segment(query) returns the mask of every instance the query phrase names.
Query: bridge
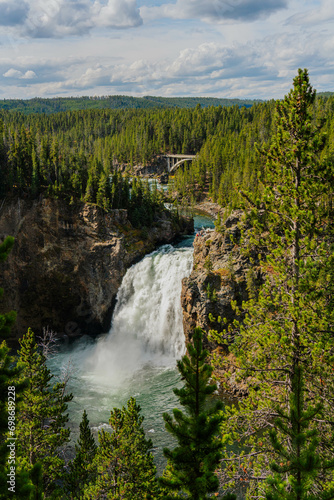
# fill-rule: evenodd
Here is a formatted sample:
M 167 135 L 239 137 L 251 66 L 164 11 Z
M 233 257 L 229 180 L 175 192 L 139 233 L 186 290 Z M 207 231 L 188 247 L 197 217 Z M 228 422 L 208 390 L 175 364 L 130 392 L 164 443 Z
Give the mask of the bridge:
M 168 154 L 164 155 L 167 160 L 167 168 L 169 173 L 171 173 L 177 169 L 180 165 L 187 161 L 192 161 L 195 157 L 196 159 L 196 155 L 176 154 Z

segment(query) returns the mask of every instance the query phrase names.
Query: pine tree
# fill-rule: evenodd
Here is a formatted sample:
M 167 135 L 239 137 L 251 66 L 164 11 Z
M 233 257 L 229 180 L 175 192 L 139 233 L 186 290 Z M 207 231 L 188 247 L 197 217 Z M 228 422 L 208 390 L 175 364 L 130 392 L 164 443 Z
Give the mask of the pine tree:
M 96 197 L 96 204 L 107 211 L 111 208 L 111 193 L 109 173 L 105 171 L 104 170 L 101 174 L 99 182 L 99 186 L 98 191 Z
M 0 344 L 0 499 L 6 499 L 11 495 L 17 498 L 30 498 L 30 493 L 32 490 L 32 484 L 27 472 L 25 470 L 17 471 L 16 450 L 16 446 L 17 432 L 16 428 L 17 422 L 17 414 L 22 396 L 22 392 L 26 384 L 26 380 L 19 380 L 22 374 L 22 370 L 16 365 L 16 359 L 10 355 L 10 350 L 5 341 Z M 10 329 L 14 322 L 17 314 L 13 311 L 9 313 L 0 314 L 0 333 L 1 337 L 8 337 Z M 6 259 L 14 244 L 14 238 L 8 236 L 0 246 L 0 263 Z M 14 470 L 14 481 L 8 483 L 12 478 L 8 475 Z M 0 289 L 0 295 L 3 295 L 3 289 Z
M 231 408 L 227 429 L 250 450 L 235 458 L 239 473 L 233 472 L 233 477 L 250 481 L 249 497 L 256 498 L 267 493 L 269 498 L 283 498 L 299 500 L 309 498 L 331 498 L 334 446 L 332 429 L 334 401 L 333 397 L 334 379 L 332 370 L 334 349 L 333 330 L 333 291 L 334 268 L 332 215 L 328 211 L 328 193 L 331 189 L 332 166 L 319 158 L 325 141 L 312 121 L 311 109 L 316 95 L 310 84 L 307 70 L 299 70 L 293 88 L 285 99 L 276 105 L 277 133 L 266 153 L 267 160 L 263 178 L 261 199 L 256 199 L 249 193 L 244 193 L 248 204 L 247 214 L 254 228 L 248 234 L 247 251 L 257 249 L 265 281 L 258 294 L 243 305 L 246 316 L 244 323 L 235 327 L 236 340 L 233 348 L 241 376 L 249 376 L 249 394 L 237 408 Z M 270 463 L 274 462 L 275 480 L 269 480 L 274 493 L 269 492 L 265 479 L 268 475 Z M 276 496 L 278 483 L 281 489 L 280 496 Z M 240 477 L 240 463 L 245 474 Z
M 89 422 L 86 411 L 84 409 L 82 420 L 80 424 L 80 433 L 78 441 L 75 447 L 76 454 L 74 459 L 68 464 L 69 474 L 64 478 L 65 482 L 65 490 L 69 498 L 82 498 L 83 490 L 88 483 L 96 477 L 95 469 L 92 466 L 93 461 L 96 453 L 97 447 L 96 443 L 89 426 Z
M 7 149 L 5 145 L 4 138 L 5 127 L 2 119 L 0 119 L 0 182 L 0 197 L 5 197 L 11 186 L 10 185 L 9 175 L 7 161 Z
M 215 224 L 215 228 L 216 232 L 220 233 L 221 231 L 222 233 L 222 224 L 220 211 L 218 211 L 217 218 L 214 224 Z
M 184 498 L 184 494 L 188 494 L 186 498 L 194 500 L 202 500 L 208 498 L 206 494 L 216 492 L 220 484 L 215 471 L 219 464 L 222 455 L 223 443 L 218 437 L 219 427 L 223 419 L 222 412 L 222 403 L 219 401 L 212 405 L 208 405 L 208 398 L 217 388 L 215 384 L 209 384 L 213 369 L 206 362 L 209 352 L 203 349 L 202 340 L 203 334 L 201 328 L 195 328 L 193 334 L 193 344 L 189 343 L 187 347 L 189 355 L 185 355 L 177 364 L 180 373 L 186 384 L 180 389 L 174 389 L 174 393 L 178 396 L 181 405 L 185 407 L 185 413 L 178 409 L 173 409 L 173 417 L 165 412 L 163 416 L 167 430 L 178 440 L 178 446 L 173 450 L 164 448 L 164 454 L 167 459 L 167 468 L 161 480 L 161 484 L 171 493 L 164 498 Z
M 64 427 L 68 419 L 68 415 L 64 413 L 67 409 L 67 404 L 72 398 L 72 394 L 65 394 L 65 383 L 61 381 L 52 386 L 53 376 L 45 364 L 46 360 L 43 354 L 39 353 L 33 332 L 29 329 L 27 333 L 20 341 L 21 346 L 17 366 L 22 372 L 22 377 L 28 381 L 23 396 L 19 409 L 17 421 L 17 458 L 19 468 L 31 472 L 38 463 L 42 468 L 42 485 L 39 480 L 40 475 L 36 474 L 35 493 L 39 495 L 41 491 L 48 495 L 57 488 L 57 481 L 63 476 L 64 462 L 61 453 L 61 447 L 69 440 L 70 430 Z
M 31 192 L 34 197 L 38 195 L 40 190 L 40 171 L 39 164 L 36 151 L 34 148 L 32 151 L 32 155 L 31 159 L 32 163 L 32 173 L 31 188 Z
M 12 360 L 9 354 L 9 349 L 5 342 L 2 342 L 0 346 L 0 471 L 0 483 L 2 488 L 7 491 L 5 470 L 8 453 L 6 434 L 8 430 L 8 413 L 7 409 L 8 393 L 8 386 L 11 386 L 14 378 L 18 371 L 11 368 Z M 15 314 L 13 311 L 12 313 L 0 314 L 0 334 L 2 338 L 7 337 L 10 332 L 10 328 L 15 320 Z M 0 262 L 3 262 L 7 257 L 14 243 L 14 238 L 8 236 L 0 246 Z M 0 298 L 3 294 L 4 290 L 0 288 Z
M 17 421 L 19 404 L 26 381 L 17 382 L 22 371 L 15 364 L 15 359 L 9 355 L 9 349 L 4 340 L 0 346 L 0 499 L 6 500 L 11 497 L 28 499 L 33 488 L 30 478 L 25 470 L 18 471 L 16 455 L 17 451 L 16 443 L 17 435 Z M 13 472 L 14 481 L 8 482 L 13 479 L 9 474 Z
M 12 326 L 15 321 L 16 317 L 16 313 L 14 311 L 10 311 L 12 312 L 0 314 L 0 338 L 4 339 L 8 337 Z M 8 235 L 0 246 L 0 262 L 5 261 L 14 244 L 14 238 Z M 0 290 L 0 301 L 2 297 L 4 292 L 4 291 L 1 287 Z
M 270 440 L 275 454 L 275 460 L 269 465 L 273 474 L 267 479 L 266 500 L 329 500 L 334 498 L 334 488 L 330 487 L 323 492 L 311 493 L 318 471 L 324 468 L 334 469 L 334 459 L 330 459 L 325 462 L 317 450 L 319 443 L 319 436 L 316 428 L 312 428 L 312 421 L 320 414 L 321 404 L 315 405 L 308 404 L 306 410 L 304 402 L 304 376 L 302 370 L 299 366 L 295 371 L 291 389 L 288 413 L 281 408 L 277 408 L 278 417 L 275 418 L 275 425 L 269 433 Z M 290 438 L 287 443 L 281 436 Z M 287 447 L 290 440 L 293 446 Z
M 97 499 L 152 500 L 160 498 L 159 488 L 156 478 L 156 469 L 153 462 L 153 456 L 150 451 L 152 444 L 151 440 L 147 440 L 142 426 L 143 418 L 140 414 L 140 406 L 136 404 L 135 398 L 131 398 L 128 402 L 127 407 L 111 410 L 110 422 L 112 433 L 102 430 L 99 434 L 99 444 L 92 467 L 97 469 L 98 476 L 84 490 L 84 499 Z

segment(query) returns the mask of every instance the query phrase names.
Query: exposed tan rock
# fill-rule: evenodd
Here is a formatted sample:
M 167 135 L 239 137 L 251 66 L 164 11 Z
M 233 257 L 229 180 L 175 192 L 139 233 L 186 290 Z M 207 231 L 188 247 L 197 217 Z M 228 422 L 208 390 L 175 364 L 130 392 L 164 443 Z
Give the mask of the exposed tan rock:
M 183 279 L 181 301 L 183 309 L 183 321 L 186 340 L 190 340 L 194 327 L 199 326 L 207 333 L 212 329 L 221 332 L 236 319 L 242 320 L 242 317 L 238 317 L 230 302 L 235 301 L 240 306 L 243 300 L 248 300 L 247 281 L 249 285 L 249 271 L 252 265 L 249 258 L 240 252 L 240 241 L 242 224 L 242 212 L 238 211 L 231 214 L 222 225 L 222 231 L 206 230 L 196 235 L 194 242 L 194 258 L 193 269 L 189 277 Z M 245 393 L 246 389 L 245 382 L 241 384 L 236 381 L 236 375 L 233 369 L 225 384 L 223 390 L 235 396 Z M 225 356 L 227 350 L 204 337 L 204 346 L 211 352 Z M 217 370 L 216 375 L 222 380 L 233 364 L 233 356 L 229 355 L 229 363 L 225 371 Z M 216 207 L 210 206 L 211 211 Z
M 17 320 L 11 334 L 18 339 L 30 327 L 37 333 L 41 332 L 42 328 L 48 326 L 62 335 L 76 335 L 108 331 L 117 292 L 127 268 L 161 243 L 167 243 L 183 231 L 192 231 L 189 226 L 177 227 L 165 212 L 151 230 L 139 230 L 133 229 L 127 218 L 127 210 L 117 210 L 107 213 L 93 204 L 66 205 L 63 201 L 44 199 L 37 202 L 17 200 L 3 204 L 0 215 L 0 242 L 9 234 L 15 237 L 14 247 L 7 260 L 0 268 L 0 286 L 5 289 L 4 299 L 0 304 L 0 311 L 17 310 Z

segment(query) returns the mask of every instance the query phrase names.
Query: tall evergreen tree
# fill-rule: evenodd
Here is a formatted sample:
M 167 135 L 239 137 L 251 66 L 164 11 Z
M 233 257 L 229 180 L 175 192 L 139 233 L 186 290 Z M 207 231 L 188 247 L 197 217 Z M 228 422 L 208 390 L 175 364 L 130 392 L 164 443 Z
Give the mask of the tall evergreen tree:
M 310 84 L 307 70 L 299 70 L 293 88 L 285 99 L 276 105 L 277 134 L 266 154 L 267 160 L 263 178 L 261 199 L 257 200 L 249 193 L 244 195 L 249 204 L 247 214 L 253 225 L 247 250 L 257 248 L 260 255 L 260 264 L 265 281 L 258 294 L 243 306 L 246 313 L 245 322 L 236 328 L 236 340 L 233 348 L 241 376 L 249 376 L 249 394 L 236 409 L 231 407 L 228 428 L 237 440 L 242 440 L 251 450 L 236 458 L 239 471 L 241 462 L 244 471 L 243 480 L 250 481 L 249 498 L 289 498 L 298 500 L 309 498 L 333 498 L 330 485 L 333 478 L 333 461 L 334 447 L 333 436 L 334 380 L 332 368 L 334 351 L 333 328 L 334 324 L 333 301 L 334 266 L 332 214 L 328 212 L 328 195 L 333 166 L 319 159 L 325 140 L 314 125 L 310 111 L 316 95 Z M 275 481 L 269 480 L 270 489 L 264 479 L 268 476 L 269 464 L 274 462 Z M 281 490 L 278 497 L 277 484 Z
M 140 406 L 136 404 L 135 398 L 131 398 L 126 406 L 121 409 L 115 408 L 111 413 L 110 422 L 112 433 L 102 430 L 99 434 L 99 445 L 93 463 L 93 469 L 96 468 L 98 476 L 84 490 L 84 499 L 94 499 L 154 500 L 160 498 L 159 488 L 156 477 L 156 469 L 153 462 L 153 456 L 150 451 L 152 444 L 151 440 L 147 440 L 142 426 L 143 418 L 140 414 Z
M 65 412 L 67 408 L 67 404 L 72 398 L 72 394 L 65 394 L 65 383 L 61 381 L 52 386 L 53 376 L 45 364 L 46 360 L 43 354 L 39 353 L 33 332 L 29 329 L 27 333 L 20 341 L 21 346 L 17 366 L 22 372 L 22 377 L 28 381 L 27 386 L 24 391 L 22 401 L 19 409 L 17 421 L 17 458 L 19 468 L 29 471 L 33 470 L 35 465 L 39 463 L 42 468 L 42 485 L 39 480 L 40 475 L 36 474 L 35 494 L 40 495 L 42 491 L 47 496 L 57 488 L 57 481 L 63 476 L 64 464 L 61 447 L 69 440 L 70 430 L 65 428 L 68 416 Z
M 10 350 L 4 340 L 0 346 L 0 499 L 6 499 L 11 496 L 18 498 L 29 498 L 33 487 L 30 479 L 26 470 L 17 471 L 17 464 L 16 455 L 17 423 L 17 414 L 23 390 L 26 384 L 26 380 L 19 381 L 22 370 L 16 365 L 14 357 L 10 355 Z M 9 313 L 0 314 L 0 337 L 4 338 L 8 337 L 11 327 L 15 321 L 16 313 L 13 311 Z M 0 246 L 0 263 L 6 259 L 14 244 L 14 238 L 8 236 Z M 3 289 L 0 289 L 0 297 L 3 293 Z
M 18 470 L 17 465 L 17 426 L 19 405 L 22 397 L 22 392 L 26 383 L 23 379 L 19 384 L 19 378 L 21 374 L 21 370 L 15 365 L 15 359 L 9 354 L 10 350 L 4 340 L 0 346 L 0 499 L 7 500 L 8 498 L 29 499 L 33 488 L 31 478 L 26 470 Z
M 163 416 L 167 430 L 178 440 L 178 446 L 172 450 L 165 448 L 164 454 L 168 461 L 166 471 L 160 480 L 170 493 L 164 498 L 185 498 L 185 493 L 190 500 L 203 500 L 208 498 L 208 494 L 217 491 L 220 483 L 214 469 L 218 468 L 222 454 L 223 444 L 218 435 L 220 425 L 223 419 L 222 411 L 222 402 L 219 401 L 212 405 L 208 405 L 208 398 L 218 387 L 214 384 L 209 384 L 213 369 L 207 362 L 208 351 L 203 350 L 202 339 L 203 334 L 201 328 L 195 328 L 193 334 L 193 344 L 189 343 L 187 347 L 189 355 L 185 355 L 177 364 L 180 373 L 186 384 L 180 389 L 174 389 L 174 393 L 178 396 L 181 405 L 185 407 L 185 413 L 178 409 L 173 409 L 173 417 L 165 412 Z
M 96 452 L 97 448 L 94 437 L 89 426 L 89 422 L 86 411 L 85 409 L 83 415 L 80 425 L 80 433 L 78 441 L 75 447 L 76 456 L 68 465 L 69 473 L 64 479 L 67 497 L 75 499 L 82 498 L 84 488 L 88 483 L 96 478 L 96 474 L 95 469 L 92 465 Z
M 12 311 L 8 313 L 4 313 L 0 314 L 0 340 L 8 337 L 12 326 L 15 321 L 16 317 L 16 312 Z M 4 242 L 0 244 L 0 263 L 5 261 L 14 244 L 14 238 L 10 236 L 5 238 Z M 0 301 L 2 297 L 4 292 L 4 291 L 1 287 L 0 290 Z
M 274 451 L 275 460 L 270 464 L 272 475 L 267 479 L 266 500 L 329 500 L 334 498 L 334 488 L 330 486 L 320 493 L 312 494 L 312 488 L 317 475 L 323 468 L 334 469 L 334 459 L 323 460 L 321 454 L 317 451 L 319 444 L 319 437 L 317 429 L 312 426 L 312 421 L 320 415 L 321 404 L 316 405 L 308 404 L 305 409 L 304 394 L 304 377 L 302 369 L 297 367 L 292 382 L 288 412 L 277 406 L 278 417 L 275 418 L 275 425 L 269 433 L 270 440 Z
M 105 172 L 104 171 L 101 175 L 99 182 L 99 186 L 98 191 L 96 197 L 96 201 L 97 205 L 106 210 L 110 209 L 111 201 L 111 194 L 110 183 L 109 174 Z
M 17 372 L 11 367 L 12 361 L 9 355 L 9 349 L 4 341 L 0 346 L 0 471 L 0 480 L 1 488 L 5 488 L 5 492 L 7 490 L 5 469 L 7 460 L 8 452 L 6 436 L 8 429 L 8 410 L 7 406 L 8 398 L 8 386 L 12 385 L 13 379 Z M 4 338 L 8 336 L 10 332 L 10 328 L 15 320 L 15 312 L 0 314 L 0 337 Z M 14 238 L 8 236 L 0 246 L 0 262 L 5 261 L 14 243 Z M 0 288 L 0 298 L 3 296 L 4 290 Z

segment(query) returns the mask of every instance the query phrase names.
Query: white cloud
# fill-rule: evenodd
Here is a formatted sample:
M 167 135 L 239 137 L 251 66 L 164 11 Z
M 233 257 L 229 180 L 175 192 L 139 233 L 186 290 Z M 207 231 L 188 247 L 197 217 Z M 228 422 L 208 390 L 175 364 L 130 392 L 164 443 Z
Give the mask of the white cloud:
M 30 80 L 36 78 L 37 76 L 35 72 L 31 70 L 27 70 L 25 73 L 22 73 L 22 71 L 12 68 L 11 68 L 3 74 L 4 77 L 9 78 L 22 79 L 26 79 Z
M 95 19 L 96 21 L 96 26 L 99 26 L 115 28 L 128 28 L 140 26 L 143 22 L 136 4 L 136 0 L 108 0 L 107 5 L 101 5 L 95 2 L 94 8 L 97 12 Z
M 91 5 L 89 0 L 30 0 L 30 10 L 27 22 L 23 25 L 22 30 L 24 35 L 38 38 L 61 37 L 72 35 L 82 35 L 88 33 L 92 26 L 91 15 Z
M 19 35 L 34 38 L 61 38 L 69 36 L 82 36 L 88 34 L 95 28 L 115 28 L 120 29 L 137 27 L 143 23 L 135 0 L 104 0 L 101 4 L 100 0 L 14 0 L 0 0 L 0 26 L 15 28 Z
M 110 84 L 110 76 L 111 70 L 107 67 L 103 67 L 102 65 L 98 65 L 94 67 L 88 67 L 85 72 L 75 79 L 71 79 L 67 81 L 67 85 L 74 88 L 85 89 L 102 86 Z
M 212 42 L 202 44 L 198 47 L 194 48 L 188 48 L 181 51 L 177 59 L 169 66 L 169 70 L 174 76 L 181 75 L 191 75 L 205 73 L 221 68 L 224 60 L 228 55 L 228 51 L 226 47 L 220 46 Z
M 22 72 L 13 68 L 11 68 L 3 74 L 4 77 L 9 78 L 21 78 L 22 76 Z
M 332 0 L 323 0 L 316 8 L 312 8 L 305 11 L 300 12 L 292 16 L 287 20 L 287 24 L 299 25 L 304 26 L 312 26 L 324 23 L 333 22 L 334 18 L 334 4 Z
M 177 0 L 175 4 L 169 3 L 164 4 L 158 7 L 142 7 L 141 12 L 144 18 L 151 19 L 155 19 L 161 17 L 176 19 L 199 19 L 206 22 L 214 23 L 218 23 L 246 21 L 252 21 L 267 17 L 273 13 L 279 10 L 287 7 L 287 0 L 204 0 Z
M 25 72 L 23 76 L 22 74 L 22 79 L 26 79 L 29 80 L 37 78 L 37 76 L 35 72 L 31 70 L 29 70 Z

